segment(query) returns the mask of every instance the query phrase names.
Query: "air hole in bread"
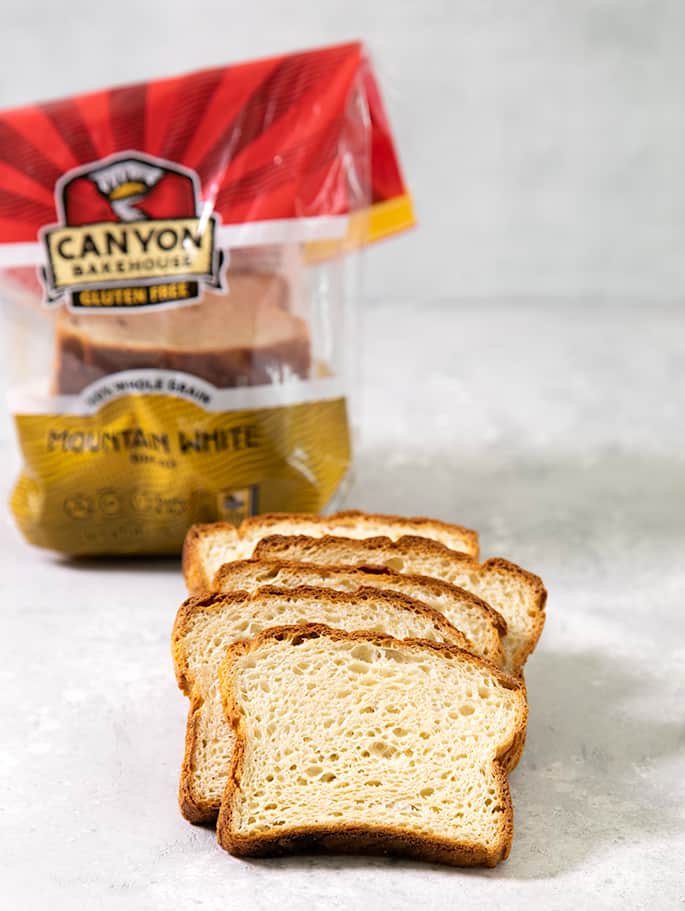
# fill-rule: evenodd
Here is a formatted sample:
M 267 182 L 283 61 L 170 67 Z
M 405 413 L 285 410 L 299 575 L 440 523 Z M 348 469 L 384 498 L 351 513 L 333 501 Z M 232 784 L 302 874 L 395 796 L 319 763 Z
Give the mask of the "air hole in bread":
M 361 644 L 354 647 L 351 652 L 352 657 L 359 661 L 368 662 L 368 663 L 372 662 L 376 659 L 377 655 L 376 649 L 368 644 Z
M 394 746 L 383 741 L 375 741 L 371 746 L 371 752 L 376 755 L 381 756 L 384 758 L 391 758 L 396 755 L 398 751 Z
M 412 655 L 404 654 L 399 650 L 390 648 L 385 648 L 383 651 L 385 657 L 400 664 L 408 663 L 414 660 Z
M 257 580 L 264 582 L 275 579 L 278 576 L 279 570 L 278 566 L 270 569 L 261 571 L 257 574 Z

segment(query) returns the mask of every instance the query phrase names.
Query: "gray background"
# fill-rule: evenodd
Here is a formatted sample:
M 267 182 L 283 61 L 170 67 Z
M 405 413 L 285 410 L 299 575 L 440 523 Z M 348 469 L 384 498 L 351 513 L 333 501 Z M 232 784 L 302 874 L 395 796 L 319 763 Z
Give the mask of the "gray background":
M 685 4 L 676 0 L 325 0 L 316 3 L 231 0 L 119 0 L 106 4 L 83 0 L 43 3 L 2 0 L 0 18 L 0 103 L 4 106 L 276 52 L 359 37 L 366 39 L 374 55 L 421 224 L 420 231 L 378 249 L 368 258 L 366 291 L 369 298 L 523 295 L 678 296 L 685 290 L 685 258 L 682 251 L 685 222 L 685 117 L 683 113 Z
M 25 545 L 6 511 L 0 511 L 0 601 L 4 657 L 0 667 L 0 906 L 24 911 L 194 908 L 415 911 L 419 908 L 513 911 L 678 911 L 685 901 L 685 688 L 685 569 L 683 367 L 685 117 L 680 100 L 685 73 L 685 3 L 595 0 L 458 0 L 454 2 L 196 2 L 24 3 L 0 0 L 0 103 L 13 103 L 360 35 L 372 46 L 421 222 L 420 230 L 377 248 L 367 258 L 361 439 L 349 506 L 435 515 L 480 529 L 483 555 L 504 555 L 541 574 L 550 592 L 545 634 L 526 668 L 530 713 L 526 753 L 511 779 L 517 830 L 510 860 L 493 871 L 460 871 L 389 860 L 338 857 L 242 863 L 218 850 L 212 831 L 189 827 L 176 811 L 176 793 L 186 706 L 173 680 L 168 635 L 183 588 L 177 561 L 73 561 Z M 14 454 L 0 423 L 0 460 L 6 468 Z M 7 499 L 14 471 L 0 472 L 0 499 Z

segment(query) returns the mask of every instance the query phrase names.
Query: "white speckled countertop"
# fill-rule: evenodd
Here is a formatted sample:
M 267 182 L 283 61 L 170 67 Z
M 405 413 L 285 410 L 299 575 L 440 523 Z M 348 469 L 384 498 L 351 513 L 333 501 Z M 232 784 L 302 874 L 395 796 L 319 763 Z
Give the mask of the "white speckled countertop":
M 511 779 L 517 829 L 510 859 L 495 870 L 467 872 L 394 860 L 336 857 L 240 862 L 217 848 L 212 832 L 187 825 L 176 810 L 177 777 L 182 751 L 186 704 L 174 683 L 169 650 L 170 625 L 184 591 L 176 562 L 94 561 L 76 566 L 25 546 L 5 515 L 0 520 L 3 657 L 0 668 L 0 906 L 11 911 L 130 908 L 340 909 L 491 908 L 501 911 L 575 909 L 677 909 L 685 905 L 685 459 L 685 337 L 683 306 L 645 302 L 503 301 L 376 305 L 366 312 L 362 447 L 348 504 L 407 513 L 432 513 L 480 528 L 484 553 L 508 556 L 540 573 L 549 587 L 548 626 L 527 670 L 530 710 L 527 751 Z M 7 448 L 1 449 L 4 465 L 14 464 Z

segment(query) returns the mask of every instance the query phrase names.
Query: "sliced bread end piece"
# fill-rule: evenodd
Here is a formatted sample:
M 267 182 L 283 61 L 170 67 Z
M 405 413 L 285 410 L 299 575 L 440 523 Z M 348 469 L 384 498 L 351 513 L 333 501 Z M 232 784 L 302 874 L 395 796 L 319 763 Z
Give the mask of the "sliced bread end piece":
M 494 865 L 509 855 L 513 828 L 513 813 L 504 766 L 507 754 L 526 731 L 527 709 L 522 683 L 470 654 L 453 647 L 360 632 L 346 633 L 319 625 L 269 629 L 253 641 L 231 646 L 218 672 L 225 711 L 238 740 L 216 829 L 220 845 L 238 856 L 266 856 L 316 848 L 335 851 L 390 853 L 456 865 Z

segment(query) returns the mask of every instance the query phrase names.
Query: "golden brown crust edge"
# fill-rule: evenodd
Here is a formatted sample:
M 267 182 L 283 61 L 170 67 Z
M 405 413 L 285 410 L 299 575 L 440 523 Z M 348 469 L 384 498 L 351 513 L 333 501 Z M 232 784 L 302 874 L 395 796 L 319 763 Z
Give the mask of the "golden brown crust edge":
M 181 813 L 186 820 L 196 825 L 205 825 L 214 823 L 217 817 L 217 807 L 197 800 L 191 785 L 192 779 L 193 759 L 197 735 L 197 729 L 198 717 L 202 707 L 202 699 L 192 694 L 187 719 L 184 746 L 184 754 L 179 781 L 178 794 L 178 802 Z
M 473 557 L 479 557 L 479 537 L 476 531 L 461 525 L 423 516 L 411 517 L 362 511 L 357 509 L 339 511 L 328 515 L 279 512 L 266 513 L 245 519 L 239 529 L 240 536 L 247 529 L 256 525 L 261 526 L 277 525 L 284 521 L 291 520 L 295 522 L 302 520 L 325 526 L 332 522 L 353 527 L 357 521 L 367 519 L 375 522 L 391 524 L 421 526 L 438 528 L 463 538 L 467 548 L 464 552 Z M 409 534 L 420 534 L 418 530 Z
M 479 557 L 479 536 L 477 531 L 461 525 L 427 517 L 421 516 L 406 517 L 389 514 L 381 514 L 375 513 L 367 514 L 359 510 L 341 510 L 333 515 L 337 520 L 354 519 L 366 515 L 381 522 L 386 521 L 390 523 L 395 522 L 400 524 L 407 523 L 418 526 L 434 526 L 451 533 L 457 533 L 469 544 L 464 552 L 475 558 Z
M 214 522 L 212 523 L 198 523 L 191 525 L 186 534 L 182 550 L 182 570 L 186 586 L 190 594 L 195 594 L 211 590 L 212 580 L 206 574 L 200 551 L 200 542 L 208 534 L 220 531 L 235 533 L 235 526 L 226 522 Z
M 318 623 L 295 627 L 280 627 L 266 630 L 251 641 L 237 643 L 229 648 L 219 670 L 220 686 L 226 717 L 233 727 L 236 739 L 233 757 L 217 823 L 217 840 L 221 847 L 237 856 L 273 856 L 318 848 L 338 852 L 390 854 L 458 866 L 482 865 L 492 867 L 509 856 L 513 835 L 513 806 L 503 761 L 525 736 L 528 710 L 522 683 L 475 656 L 458 648 L 417 639 L 408 639 L 400 643 L 392 637 L 366 632 L 345 633 Z M 269 639 L 312 638 L 324 635 L 337 640 L 361 639 L 380 645 L 418 646 L 446 654 L 462 656 L 498 677 L 505 686 L 520 693 L 521 723 L 500 755 L 493 760 L 493 769 L 501 787 L 504 821 L 501 843 L 489 851 L 478 845 L 422 836 L 399 828 L 357 826 L 353 825 L 297 827 L 263 835 L 240 835 L 232 831 L 233 798 L 240 785 L 245 748 L 245 736 L 242 715 L 233 699 L 232 679 L 236 661 Z
M 177 612 L 172 631 L 172 657 L 178 686 L 190 701 L 188 712 L 184 742 L 184 751 L 178 789 L 178 801 L 181 814 L 192 824 L 211 824 L 217 819 L 217 806 L 198 800 L 192 788 L 192 774 L 199 715 L 204 702 L 194 689 L 192 677 L 189 672 L 184 644 L 184 639 L 190 618 L 196 611 L 212 607 L 219 596 L 210 593 L 199 597 L 190 597 L 184 601 Z M 237 602 L 246 600 L 248 596 L 243 591 L 225 597 L 225 601 Z
M 256 545 L 252 554 L 253 558 L 272 559 L 279 548 L 287 549 L 292 546 L 332 546 L 341 543 L 367 551 L 363 559 L 372 558 L 377 554 L 382 558 L 389 547 L 398 551 L 398 555 L 406 551 L 422 552 L 432 555 L 447 555 L 453 560 L 477 567 L 481 566 L 475 558 L 467 554 L 453 550 L 440 542 L 428 538 L 415 535 L 404 535 L 395 540 L 385 535 L 377 535 L 365 538 L 349 538 L 339 535 L 323 535 L 319 537 L 304 535 L 265 535 Z M 382 563 L 378 564 L 360 562 L 359 566 L 368 567 L 386 566 Z
M 546 617 L 546 604 L 548 595 L 545 585 L 540 577 L 516 564 L 502 558 L 490 558 L 482 564 L 483 570 L 500 569 L 526 580 L 531 589 L 533 596 L 535 615 L 531 618 L 532 622 L 530 631 L 524 648 L 518 649 L 515 658 L 515 672 L 521 674 L 528 658 L 535 649 L 543 631 Z
M 508 775 L 516 768 L 520 761 L 524 751 L 527 735 L 527 724 L 522 731 L 517 732 L 509 749 L 505 755 L 501 757 L 501 761 L 504 772 Z M 518 673 L 517 678 L 521 684 L 523 693 L 527 703 L 527 687 L 523 673 Z
M 185 536 L 182 551 L 182 570 L 187 590 L 191 593 L 204 590 L 209 590 L 210 586 L 206 583 L 204 570 L 199 554 L 199 540 L 207 531 L 210 523 L 205 524 L 193 524 L 188 530 Z
M 196 824 L 212 823 L 216 818 L 218 810 L 217 804 L 200 800 L 194 792 L 192 786 L 192 776 L 197 735 L 197 721 L 203 705 L 202 697 L 194 689 L 194 681 L 189 671 L 184 642 L 190 620 L 195 613 L 217 610 L 228 604 L 245 603 L 264 594 L 288 597 L 309 597 L 328 600 L 345 604 L 353 594 L 309 586 L 301 586 L 291 589 L 282 589 L 271 586 L 262 586 L 253 593 L 238 591 L 225 594 L 211 593 L 190 597 L 184 601 L 177 612 L 172 631 L 172 653 L 174 668 L 179 689 L 190 699 L 190 704 L 186 727 L 184 755 L 181 769 L 178 796 L 181 813 L 190 822 Z M 424 616 L 453 641 L 453 646 L 467 652 L 473 649 L 473 643 L 439 612 L 421 602 L 399 593 L 367 588 L 353 593 L 356 598 L 363 597 L 399 603 L 403 608 Z M 228 650 L 236 643 L 227 643 Z
M 220 811 L 217 829 L 219 845 L 233 855 L 241 857 L 275 857 L 296 853 L 321 851 L 343 854 L 389 855 L 454 866 L 495 866 L 509 855 L 513 833 L 503 837 L 500 851 L 488 851 L 477 845 L 462 843 L 449 844 L 445 841 L 404 831 L 399 828 L 343 825 L 336 828 L 323 826 L 293 827 L 278 833 L 249 837 L 231 833 Z M 505 805 L 510 804 L 509 788 L 505 777 L 501 796 Z

